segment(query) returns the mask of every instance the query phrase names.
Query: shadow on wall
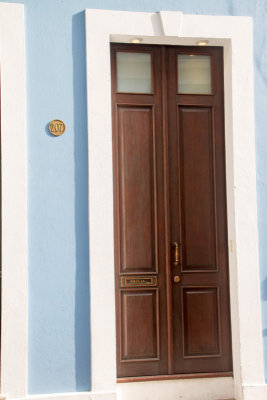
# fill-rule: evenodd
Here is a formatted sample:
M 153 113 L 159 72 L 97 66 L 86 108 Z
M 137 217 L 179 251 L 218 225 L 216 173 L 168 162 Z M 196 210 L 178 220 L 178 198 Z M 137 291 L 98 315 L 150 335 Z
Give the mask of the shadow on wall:
M 75 226 L 76 248 L 76 266 L 75 301 L 75 365 L 76 391 L 88 391 L 91 387 L 91 377 L 90 330 L 90 307 L 89 284 L 89 242 L 88 209 L 88 149 L 87 126 L 87 106 L 86 83 L 86 58 L 85 35 L 85 13 L 81 12 L 72 17 L 72 39 L 73 73 L 74 113 L 74 155 L 75 171 L 74 175 L 75 183 Z

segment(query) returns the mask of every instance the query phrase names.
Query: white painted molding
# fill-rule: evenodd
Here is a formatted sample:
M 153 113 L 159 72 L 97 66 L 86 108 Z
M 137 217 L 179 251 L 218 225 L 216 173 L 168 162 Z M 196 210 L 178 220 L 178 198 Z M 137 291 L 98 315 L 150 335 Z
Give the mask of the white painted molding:
M 24 397 L 20 397 L 15 400 L 116 400 L 116 392 L 112 392 L 102 391 L 100 392 L 77 392 L 55 393 L 47 394 L 29 395 Z M 0 400 L 5 400 L 5 396 L 0 396 Z
M 224 50 L 225 107 L 226 169 L 228 220 L 228 234 L 233 248 L 229 252 L 229 266 L 234 380 L 233 398 L 251 400 L 250 394 L 257 388 L 258 397 L 265 392 L 263 357 L 258 257 L 255 156 L 254 133 L 253 66 L 252 20 L 248 17 L 185 15 L 179 12 L 142 13 L 102 10 L 86 10 L 86 38 L 89 172 L 89 230 L 91 302 L 92 364 L 92 390 L 113 390 L 116 386 L 116 359 L 114 276 L 112 160 L 110 58 L 110 41 L 129 43 L 130 39 L 137 36 L 144 38 L 142 43 L 153 44 L 186 45 L 196 45 L 197 40 L 206 38 L 211 46 L 222 46 Z M 118 393 L 122 390 L 123 384 L 118 384 Z M 201 399 L 201 384 L 198 392 Z M 102 279 L 104 269 L 106 280 Z M 106 240 L 103 248 L 103 236 Z
M 249 385 L 244 385 L 243 388 L 244 399 L 247 400 L 266 400 L 267 396 L 267 384 L 250 385 L 248 384 Z
M 160 11 L 159 14 L 159 18 L 160 16 L 163 32 L 163 36 L 173 36 L 178 37 L 182 34 L 181 33 L 183 18 L 183 13 L 178 11 L 169 12 L 164 11 Z
M 0 3 L 0 55 L 1 77 L 1 133 L 2 161 L 2 291 L 2 321 L 1 344 L 1 392 L 12 398 L 26 396 L 27 376 L 27 317 L 28 313 L 27 296 L 27 207 L 26 130 L 25 74 L 24 31 L 24 5 L 18 4 Z
M 116 392 L 112 392 L 103 391 L 99 392 L 81 392 L 59 393 L 53 394 L 37 395 L 30 395 L 21 400 L 116 400 Z
M 224 378 L 186 379 L 159 381 L 136 382 L 132 383 L 126 383 L 118 385 L 118 393 L 117 400 L 135 400 L 139 399 L 152 400 L 172 400 L 176 399 L 193 400 L 204 400 L 233 399 L 233 384 L 234 386 L 233 378 L 229 377 Z

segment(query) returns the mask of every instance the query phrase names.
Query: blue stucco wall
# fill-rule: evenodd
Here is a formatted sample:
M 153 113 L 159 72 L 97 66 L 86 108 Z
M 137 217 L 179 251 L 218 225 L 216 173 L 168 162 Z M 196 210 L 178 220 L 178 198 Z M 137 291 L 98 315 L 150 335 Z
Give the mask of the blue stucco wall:
M 266 30 L 267 0 L 261 0 L 106 0 L 18 0 L 12 2 L 25 3 L 26 27 L 27 112 L 28 158 L 29 264 L 29 347 L 28 390 L 30 394 L 90 390 L 90 336 L 89 313 L 88 199 L 86 93 L 84 8 L 96 8 L 140 11 L 177 10 L 193 14 L 245 15 L 254 17 L 255 81 L 256 140 L 260 260 L 261 272 L 264 350 L 267 376 L 267 251 L 267 139 L 266 131 L 267 121 L 266 103 L 267 99 L 267 49 Z M 62 137 L 54 138 L 48 132 L 47 123 L 54 118 L 60 118 L 66 123 L 67 131 Z

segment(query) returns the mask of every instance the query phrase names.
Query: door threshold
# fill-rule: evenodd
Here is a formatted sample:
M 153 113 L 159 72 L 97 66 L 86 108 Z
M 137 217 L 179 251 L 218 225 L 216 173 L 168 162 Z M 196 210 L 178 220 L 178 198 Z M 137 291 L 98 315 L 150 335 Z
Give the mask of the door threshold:
M 183 379 L 187 379 L 208 378 L 226 377 L 230 377 L 234 376 L 232 371 L 227 371 L 229 372 L 222 372 L 202 373 L 180 374 L 163 375 L 149 376 L 131 377 L 117 378 L 117 383 L 125 383 L 136 382 L 153 381 L 168 380 Z

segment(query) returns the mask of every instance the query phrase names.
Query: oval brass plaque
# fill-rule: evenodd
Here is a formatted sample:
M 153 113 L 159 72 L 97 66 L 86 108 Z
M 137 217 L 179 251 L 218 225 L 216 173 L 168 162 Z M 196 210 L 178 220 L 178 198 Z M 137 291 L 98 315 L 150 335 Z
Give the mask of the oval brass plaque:
M 65 123 L 62 121 L 57 119 L 52 121 L 49 124 L 49 130 L 52 135 L 58 136 L 62 135 L 65 131 Z

